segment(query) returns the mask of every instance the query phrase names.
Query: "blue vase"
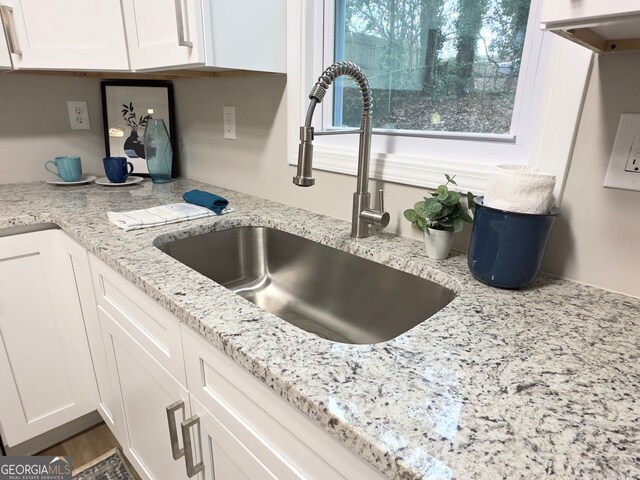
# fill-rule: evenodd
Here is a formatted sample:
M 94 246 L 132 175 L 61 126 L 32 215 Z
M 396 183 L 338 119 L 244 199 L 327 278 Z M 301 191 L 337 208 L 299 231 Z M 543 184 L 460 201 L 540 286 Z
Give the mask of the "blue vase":
M 525 287 L 533 282 L 539 271 L 548 239 L 556 217 L 560 210 L 554 207 L 549 214 L 530 214 L 511 212 L 488 207 L 483 204 L 483 197 L 475 197 L 476 207 L 468 256 L 468 267 L 475 278 L 491 286 L 512 289 Z
M 162 119 L 149 119 L 145 129 L 144 138 L 144 148 L 147 165 L 153 183 L 167 183 L 171 181 L 173 153 L 168 132 L 165 124 Z

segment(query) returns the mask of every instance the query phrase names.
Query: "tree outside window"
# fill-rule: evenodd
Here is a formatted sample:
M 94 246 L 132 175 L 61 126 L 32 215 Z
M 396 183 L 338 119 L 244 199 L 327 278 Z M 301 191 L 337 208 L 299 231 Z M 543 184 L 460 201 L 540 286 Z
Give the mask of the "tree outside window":
M 350 60 L 361 66 L 368 75 L 374 95 L 374 128 L 406 130 L 509 134 L 531 0 L 336 0 L 335 60 Z M 358 88 L 348 80 L 336 83 L 337 90 L 334 99 L 334 125 L 356 127 L 360 122 L 361 101 Z

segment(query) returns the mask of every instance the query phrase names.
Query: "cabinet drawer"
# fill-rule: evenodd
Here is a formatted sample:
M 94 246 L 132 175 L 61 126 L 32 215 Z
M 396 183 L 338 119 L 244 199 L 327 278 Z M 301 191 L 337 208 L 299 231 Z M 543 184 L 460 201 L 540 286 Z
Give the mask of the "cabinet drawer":
M 364 478 L 372 480 L 386 478 L 340 444 L 327 433 L 296 409 L 288 404 L 224 354 L 211 345 L 186 326 L 182 325 L 187 381 L 190 393 L 207 408 L 218 421 L 241 442 L 271 471 L 282 479 L 299 478 L 326 480 L 348 479 L 359 480 Z
M 97 304 L 102 308 L 159 363 L 184 385 L 186 384 L 183 362 L 179 322 L 175 317 L 140 290 L 94 256 L 90 258 Z

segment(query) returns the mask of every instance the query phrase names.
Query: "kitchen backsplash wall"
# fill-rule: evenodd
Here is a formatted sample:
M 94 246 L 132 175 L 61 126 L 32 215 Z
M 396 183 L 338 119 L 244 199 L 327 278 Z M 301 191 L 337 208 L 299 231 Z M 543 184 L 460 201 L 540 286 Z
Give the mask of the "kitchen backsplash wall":
M 0 74 L 0 172 L 0 183 L 21 182 L 56 178 L 44 170 L 43 164 L 56 156 L 77 155 L 81 157 L 84 173 L 101 173 L 104 153 L 99 80 L 64 76 L 27 75 L 14 73 Z M 70 130 L 66 100 L 84 100 L 88 102 L 91 130 Z
M 291 183 L 296 169 L 287 164 L 285 78 L 281 76 L 264 76 L 266 77 L 189 80 L 175 81 L 177 125 L 180 131 L 180 149 L 185 159 L 185 176 L 210 182 L 280 202 L 297 206 L 339 218 L 350 219 L 352 195 L 356 187 L 356 177 L 315 170 L 316 184 L 310 188 L 300 188 Z M 424 189 L 391 183 L 385 185 L 385 205 L 392 218 L 389 230 L 408 235 L 412 234 L 410 223 L 400 219 L 403 210 L 410 207 L 424 196 Z M 225 105 L 236 106 L 237 140 L 223 139 L 222 110 Z M 371 192 L 383 183 L 371 181 Z M 289 127 L 298 130 L 299 125 Z
M 565 277 L 640 297 L 640 192 L 602 188 L 621 113 L 640 111 L 640 53 L 616 53 L 597 57 L 586 98 L 565 190 L 562 214 L 553 230 L 543 266 L 544 270 Z

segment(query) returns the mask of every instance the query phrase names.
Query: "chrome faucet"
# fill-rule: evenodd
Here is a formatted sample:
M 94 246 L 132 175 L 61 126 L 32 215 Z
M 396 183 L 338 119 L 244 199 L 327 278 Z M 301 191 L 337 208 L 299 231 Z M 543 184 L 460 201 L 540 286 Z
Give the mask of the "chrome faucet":
M 370 209 L 370 194 L 368 190 L 371 136 L 372 130 L 371 122 L 372 114 L 372 93 L 366 76 L 360 67 L 351 62 L 338 62 L 327 68 L 321 75 L 309 94 L 310 102 L 305 121 L 305 125 L 300 128 L 300 140 L 298 159 L 297 175 L 293 177 L 293 183 L 298 186 L 305 187 L 314 186 L 315 180 L 312 175 L 313 143 L 314 135 L 327 135 L 349 133 L 359 133 L 358 173 L 357 182 L 357 189 L 353 197 L 352 224 L 351 237 L 364 238 L 369 236 L 369 225 L 376 225 L 383 228 L 387 226 L 390 218 L 389 213 L 384 211 L 384 197 L 382 188 L 378 191 L 379 203 L 379 210 Z M 314 129 L 311 125 L 316 105 L 322 101 L 330 85 L 334 82 L 336 78 L 343 75 L 347 75 L 353 78 L 360 87 L 363 103 L 360 129 L 347 131 L 327 131 L 314 133 Z

